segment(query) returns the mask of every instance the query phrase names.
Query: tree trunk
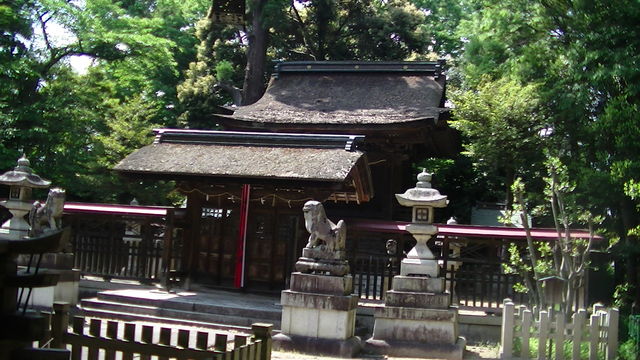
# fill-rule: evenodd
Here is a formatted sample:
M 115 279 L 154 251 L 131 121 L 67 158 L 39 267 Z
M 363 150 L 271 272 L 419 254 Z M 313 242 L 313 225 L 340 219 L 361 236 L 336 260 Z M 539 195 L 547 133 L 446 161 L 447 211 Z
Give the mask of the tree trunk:
M 245 70 L 245 75 L 243 87 L 242 105 L 248 105 L 254 103 L 261 98 L 264 92 L 264 80 L 266 53 L 268 38 L 268 32 L 263 23 L 263 15 L 264 7 L 268 0 L 252 0 L 251 4 L 252 22 L 252 29 L 248 36 L 247 64 Z

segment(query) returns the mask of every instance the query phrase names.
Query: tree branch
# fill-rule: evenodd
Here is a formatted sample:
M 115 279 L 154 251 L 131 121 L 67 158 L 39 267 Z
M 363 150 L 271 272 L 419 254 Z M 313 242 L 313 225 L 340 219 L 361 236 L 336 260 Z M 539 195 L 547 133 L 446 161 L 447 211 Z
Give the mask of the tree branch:
M 45 20 L 44 17 L 49 13 L 45 11 L 44 13 L 38 15 L 38 18 L 45 43 L 47 49 L 53 52 L 55 50 L 54 49 L 49 39 L 48 32 L 47 34 L 46 26 L 47 22 L 52 18 L 50 17 Z
M 314 60 L 318 60 L 317 59 L 315 55 L 315 51 L 310 45 L 307 39 L 306 30 L 306 26 L 303 21 L 299 13 L 294 4 L 294 1 L 292 0 L 291 5 L 291 9 L 292 9 L 297 21 L 293 22 L 297 23 L 300 30 L 301 35 L 304 46 L 308 49 L 308 55 L 312 57 Z
M 239 88 L 228 83 L 221 82 L 214 84 L 214 89 L 221 89 L 225 91 L 231 95 L 234 105 L 239 106 L 241 106 L 243 102 L 242 91 L 243 90 Z

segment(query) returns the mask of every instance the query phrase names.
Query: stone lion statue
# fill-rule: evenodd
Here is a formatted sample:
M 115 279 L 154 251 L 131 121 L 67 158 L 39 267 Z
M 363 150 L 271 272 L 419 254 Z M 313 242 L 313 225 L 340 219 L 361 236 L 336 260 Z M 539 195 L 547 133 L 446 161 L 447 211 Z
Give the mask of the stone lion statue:
M 29 213 L 29 221 L 31 228 L 29 232 L 29 236 L 36 236 L 42 234 L 45 230 L 54 231 L 61 228 L 61 216 L 62 218 L 66 192 L 60 188 L 52 188 L 49 192 L 46 202 L 43 204 L 38 201 L 34 202 L 33 206 Z
M 324 244 L 326 250 L 334 252 L 345 249 L 346 233 L 346 224 L 342 219 L 336 224 L 330 221 L 327 217 L 322 203 L 312 200 L 305 203 L 303 207 L 305 226 L 310 235 L 306 248 L 313 248 L 319 245 L 321 240 Z

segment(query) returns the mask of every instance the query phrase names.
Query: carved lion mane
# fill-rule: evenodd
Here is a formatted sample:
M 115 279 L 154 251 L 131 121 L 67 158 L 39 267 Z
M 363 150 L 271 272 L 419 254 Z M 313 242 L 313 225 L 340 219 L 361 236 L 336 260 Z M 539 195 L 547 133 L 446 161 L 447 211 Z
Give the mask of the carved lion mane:
M 322 203 L 313 200 L 305 203 L 303 207 L 303 211 L 305 220 L 305 226 L 310 235 L 306 248 L 312 248 L 318 246 L 321 240 L 325 245 L 325 249 L 331 251 L 344 250 L 346 237 L 346 225 L 343 220 L 340 220 L 337 225 L 330 221 L 327 217 Z

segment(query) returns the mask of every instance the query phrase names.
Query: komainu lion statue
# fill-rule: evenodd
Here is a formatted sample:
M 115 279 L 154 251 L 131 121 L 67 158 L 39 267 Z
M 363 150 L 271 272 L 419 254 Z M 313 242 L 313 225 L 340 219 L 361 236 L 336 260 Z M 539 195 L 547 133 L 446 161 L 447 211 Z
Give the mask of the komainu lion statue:
M 321 240 L 325 245 L 325 249 L 333 252 L 345 249 L 346 233 L 346 225 L 342 219 L 336 224 L 330 221 L 327 217 L 322 203 L 313 200 L 305 203 L 303 209 L 306 230 L 310 232 L 309 240 L 306 247 L 311 248 L 318 246 Z
M 46 202 L 42 204 L 38 201 L 34 202 L 33 206 L 29 213 L 29 221 L 31 228 L 29 232 L 29 236 L 36 236 L 41 234 L 46 230 L 54 231 L 61 228 L 61 219 L 63 211 L 65 199 L 65 190 L 58 188 L 52 188 L 49 192 Z

